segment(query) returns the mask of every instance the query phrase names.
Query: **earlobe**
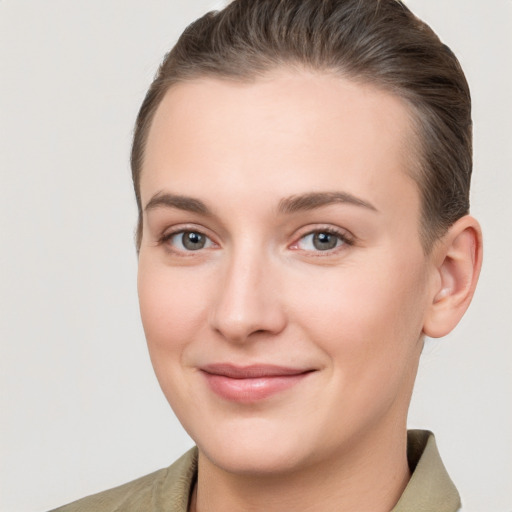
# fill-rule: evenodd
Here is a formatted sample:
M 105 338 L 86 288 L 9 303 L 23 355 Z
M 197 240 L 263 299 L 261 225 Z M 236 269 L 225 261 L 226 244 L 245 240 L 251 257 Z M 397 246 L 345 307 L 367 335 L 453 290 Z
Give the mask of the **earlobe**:
M 480 224 L 472 217 L 468 215 L 463 217 L 453 224 L 434 249 L 435 267 L 435 278 L 429 306 L 426 313 L 423 329 L 425 335 L 435 338 L 445 336 L 457 325 L 467 309 L 473 296 L 479 276 L 482 260 L 482 238 Z

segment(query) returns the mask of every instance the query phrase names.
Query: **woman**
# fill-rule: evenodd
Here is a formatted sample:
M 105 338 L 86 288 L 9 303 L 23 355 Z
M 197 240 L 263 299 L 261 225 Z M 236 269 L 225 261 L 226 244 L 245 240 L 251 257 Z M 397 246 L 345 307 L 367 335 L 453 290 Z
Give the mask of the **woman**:
M 208 14 L 189 26 L 162 64 L 139 112 L 132 150 L 132 171 L 138 207 L 139 299 L 151 359 L 160 384 L 172 408 L 197 446 L 169 468 L 59 509 L 65 511 L 161 510 L 192 511 L 240 510 L 457 511 L 461 500 L 441 462 L 431 433 L 406 431 L 406 418 L 424 336 L 439 337 L 451 332 L 467 309 L 476 286 L 482 258 L 480 226 L 467 212 L 471 166 L 471 120 L 469 88 L 454 54 L 399 1 L 235 0 L 220 12 Z

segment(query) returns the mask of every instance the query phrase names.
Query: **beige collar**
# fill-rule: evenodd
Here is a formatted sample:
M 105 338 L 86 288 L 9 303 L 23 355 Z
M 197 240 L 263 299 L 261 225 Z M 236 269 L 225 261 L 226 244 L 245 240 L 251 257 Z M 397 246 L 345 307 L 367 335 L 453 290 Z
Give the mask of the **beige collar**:
M 412 474 L 411 478 L 398 502 L 391 512 L 456 512 L 461 506 L 460 497 L 441 460 L 433 434 L 429 431 L 417 430 L 410 430 L 408 434 L 408 459 Z

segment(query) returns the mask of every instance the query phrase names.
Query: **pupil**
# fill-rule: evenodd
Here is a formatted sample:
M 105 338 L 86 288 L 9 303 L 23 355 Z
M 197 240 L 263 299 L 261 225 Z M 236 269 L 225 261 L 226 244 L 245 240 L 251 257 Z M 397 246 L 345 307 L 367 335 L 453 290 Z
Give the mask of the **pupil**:
M 319 250 L 327 250 L 335 248 L 337 244 L 337 237 L 329 233 L 318 233 L 314 235 L 313 242 L 314 247 Z
M 199 233 L 193 232 L 187 232 L 183 234 L 183 239 L 182 239 L 184 247 L 190 250 L 197 250 L 203 248 L 205 244 L 205 237 Z

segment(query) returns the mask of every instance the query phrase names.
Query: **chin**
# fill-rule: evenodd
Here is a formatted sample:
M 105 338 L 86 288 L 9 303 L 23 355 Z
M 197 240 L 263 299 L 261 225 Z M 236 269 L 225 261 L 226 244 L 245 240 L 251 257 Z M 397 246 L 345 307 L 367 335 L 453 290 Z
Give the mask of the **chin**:
M 200 454 L 203 455 L 213 464 L 224 471 L 234 474 L 250 476 L 258 476 L 262 477 L 287 473 L 296 470 L 300 465 L 300 459 L 294 451 L 289 452 L 264 443 L 247 445 L 240 446 L 240 443 L 231 443 L 230 448 L 221 450 L 215 448 L 211 449 L 199 447 Z
M 197 442 L 200 453 L 216 466 L 230 473 L 249 475 L 266 475 L 284 473 L 295 470 L 308 459 L 306 445 L 303 437 L 299 435 L 298 429 L 289 428 L 283 431 L 275 426 L 268 429 L 269 425 L 259 425 L 255 422 L 249 422 L 253 425 L 240 426 L 216 432 Z

